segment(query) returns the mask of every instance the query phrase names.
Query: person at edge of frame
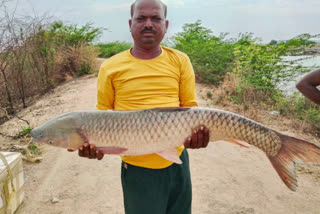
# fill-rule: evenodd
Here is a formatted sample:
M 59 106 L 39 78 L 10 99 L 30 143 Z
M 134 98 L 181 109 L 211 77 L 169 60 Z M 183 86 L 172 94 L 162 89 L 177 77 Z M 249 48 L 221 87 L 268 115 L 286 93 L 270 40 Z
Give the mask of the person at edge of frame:
M 316 87 L 320 85 L 320 69 L 318 69 L 311 72 L 306 75 L 296 84 L 296 88 L 307 98 L 317 104 L 320 105 L 320 90 Z
M 195 78 L 193 69 L 190 60 L 187 55 L 179 51 L 159 45 L 168 29 L 169 22 L 166 20 L 167 6 L 159 0 L 136 0 L 131 6 L 131 18 L 129 22 L 130 31 L 134 41 L 134 45 L 131 49 L 118 54 L 105 61 L 100 68 L 97 85 L 97 110 L 136 110 L 160 107 L 196 107 Z M 156 154 L 128 157 L 122 157 L 121 176 L 125 214 L 190 214 L 192 197 L 190 171 L 188 153 L 185 148 L 195 149 L 207 147 L 209 140 L 209 132 L 206 127 L 200 126 L 194 130 L 190 130 L 190 136 L 186 138 L 184 144 L 177 148 L 183 164 L 177 164 L 163 158 Z M 86 142 L 79 150 L 79 156 L 88 158 L 101 160 L 104 155 L 102 151 L 95 148 L 95 145 Z

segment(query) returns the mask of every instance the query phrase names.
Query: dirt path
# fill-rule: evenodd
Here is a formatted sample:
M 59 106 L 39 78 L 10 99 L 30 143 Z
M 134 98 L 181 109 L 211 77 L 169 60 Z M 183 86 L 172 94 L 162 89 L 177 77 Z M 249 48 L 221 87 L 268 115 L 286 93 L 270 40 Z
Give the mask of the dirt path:
M 196 150 L 190 150 L 190 157 L 193 188 L 193 214 L 244 214 L 263 213 L 284 214 L 288 213 L 305 214 L 313 214 L 320 213 L 320 166 L 299 167 L 298 174 L 299 187 L 297 192 L 291 192 L 281 181 L 264 154 L 260 151 L 252 147 L 247 149 L 223 142 L 209 144 L 208 149 Z M 76 153 L 70 153 L 64 150 L 43 145 L 43 161 L 37 164 L 25 163 L 25 200 L 16 214 L 97 214 L 101 213 L 124 214 L 120 178 L 120 158 L 116 156 L 107 156 L 101 161 L 79 158 Z M 34 105 L 19 114 L 29 120 L 32 126 L 36 126 L 49 119 L 62 113 L 78 109 L 94 109 L 96 101 L 96 77 L 84 77 L 60 86 L 50 94 L 44 97 Z M 1 126 L 0 131 L 10 133 L 16 132 L 20 127 L 15 119 Z M 197 85 L 200 105 L 206 105 L 205 100 L 201 99 L 200 85 Z M 295 135 L 312 141 L 313 137 L 295 133 Z M 13 144 L 18 142 L 11 142 L 7 139 L 1 138 L 1 142 Z M 57 198 L 59 203 L 52 203 L 52 198 Z M 294 133 L 295 130 L 286 129 L 288 133 Z M 273 121 L 274 126 L 277 121 Z

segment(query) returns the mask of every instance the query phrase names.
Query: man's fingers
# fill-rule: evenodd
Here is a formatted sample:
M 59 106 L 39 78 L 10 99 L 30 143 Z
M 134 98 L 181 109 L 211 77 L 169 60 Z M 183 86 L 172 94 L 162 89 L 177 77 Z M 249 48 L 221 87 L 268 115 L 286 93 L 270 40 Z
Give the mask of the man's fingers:
M 90 148 L 88 143 L 84 143 L 83 146 L 83 153 L 84 157 L 89 157 L 90 153 Z
M 96 157 L 99 161 L 100 160 L 104 157 L 104 155 L 101 151 L 97 150 L 96 151 Z
M 79 151 L 78 153 L 80 157 L 86 157 L 90 159 L 96 159 L 101 160 L 104 156 L 103 152 L 99 150 L 97 150 L 96 146 L 94 144 L 84 143 L 83 145 L 79 147 Z
M 208 146 L 209 140 L 209 131 L 206 127 L 204 130 L 204 142 L 203 146 L 206 147 Z
M 95 159 L 96 157 L 96 148 L 94 144 L 91 144 L 89 148 L 90 148 L 89 151 L 89 158 L 91 159 Z
M 190 148 L 191 146 L 191 137 L 190 137 L 186 138 L 186 139 L 184 144 L 185 148 Z
M 198 144 L 198 138 L 197 134 L 198 134 L 196 129 L 193 129 L 192 132 L 191 140 L 190 147 L 193 148 L 197 148 Z
M 84 153 L 83 146 L 80 146 L 78 151 L 78 155 L 81 157 L 84 157 Z
M 209 142 L 209 130 L 204 126 L 202 125 L 196 129 L 194 129 L 193 128 L 191 137 L 189 137 L 185 140 L 184 144 L 185 148 L 190 148 L 195 149 L 207 147 L 207 146 Z
M 201 126 L 198 131 L 198 136 L 197 134 L 198 139 L 198 143 L 197 148 L 200 148 L 204 146 L 204 128 L 205 127 Z

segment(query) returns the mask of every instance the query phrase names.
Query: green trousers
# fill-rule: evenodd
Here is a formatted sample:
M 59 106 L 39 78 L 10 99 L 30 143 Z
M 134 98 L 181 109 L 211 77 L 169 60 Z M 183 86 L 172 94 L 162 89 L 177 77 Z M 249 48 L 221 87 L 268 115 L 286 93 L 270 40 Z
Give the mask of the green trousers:
M 122 182 L 125 212 L 127 214 L 191 214 L 191 205 L 192 195 L 189 162 L 187 150 L 185 149 L 180 157 L 183 163 L 184 164 L 175 164 L 163 169 L 149 169 L 135 166 L 122 162 L 121 177 Z

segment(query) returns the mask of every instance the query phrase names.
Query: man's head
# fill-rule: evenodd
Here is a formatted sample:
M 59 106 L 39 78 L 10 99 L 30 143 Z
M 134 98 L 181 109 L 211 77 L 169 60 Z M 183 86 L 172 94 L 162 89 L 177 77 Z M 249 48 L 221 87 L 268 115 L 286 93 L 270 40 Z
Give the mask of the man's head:
M 139 0 L 136 0 L 131 6 L 131 11 L 130 9 L 131 17 L 132 19 L 134 12 L 134 11 L 136 4 Z M 158 1 L 162 6 L 164 9 L 164 15 L 166 18 L 167 14 L 167 7 L 162 1 Z
M 164 36 L 167 31 L 168 26 L 168 22 L 166 19 L 166 15 L 167 11 L 166 6 L 159 0 L 136 0 L 131 7 L 131 19 L 129 20 L 129 24 L 131 33 L 134 40 L 135 46 L 139 46 L 141 48 L 146 49 L 150 49 L 159 46 Z

